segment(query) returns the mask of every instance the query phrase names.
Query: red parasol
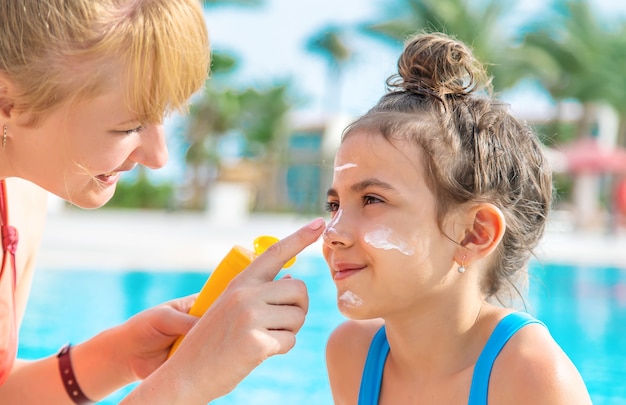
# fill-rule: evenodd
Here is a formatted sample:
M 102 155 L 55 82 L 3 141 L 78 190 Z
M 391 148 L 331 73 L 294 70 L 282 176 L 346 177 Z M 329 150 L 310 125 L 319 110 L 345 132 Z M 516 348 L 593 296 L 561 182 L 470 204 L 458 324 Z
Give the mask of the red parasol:
M 599 144 L 595 138 L 586 138 L 572 142 L 560 149 L 566 161 L 566 171 L 574 173 L 586 173 L 595 174 L 610 173 L 617 174 L 621 173 L 626 174 L 626 149 L 618 147 L 610 148 L 606 148 Z

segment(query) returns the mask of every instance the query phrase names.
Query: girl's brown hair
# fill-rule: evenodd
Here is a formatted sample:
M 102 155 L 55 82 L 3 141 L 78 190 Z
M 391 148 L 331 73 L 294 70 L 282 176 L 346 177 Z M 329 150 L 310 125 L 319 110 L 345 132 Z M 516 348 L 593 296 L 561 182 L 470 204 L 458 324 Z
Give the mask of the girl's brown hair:
M 398 73 L 388 79 L 389 92 L 367 113 L 346 129 L 344 139 L 358 129 L 381 134 L 388 139 L 405 139 L 415 143 L 425 151 L 425 167 L 430 187 L 435 193 L 438 204 L 438 218 L 440 225 L 445 215 L 459 205 L 470 202 L 488 202 L 494 204 L 503 212 L 506 222 L 505 234 L 484 280 L 482 287 L 486 296 L 509 302 L 514 296 L 511 289 L 501 288 L 507 284 L 514 287 L 526 276 L 525 268 L 544 231 L 553 193 L 551 172 L 537 136 L 532 129 L 511 115 L 507 106 L 491 95 L 490 81 L 483 67 L 465 44 L 449 36 L 438 33 L 418 34 L 408 41 L 398 63 Z

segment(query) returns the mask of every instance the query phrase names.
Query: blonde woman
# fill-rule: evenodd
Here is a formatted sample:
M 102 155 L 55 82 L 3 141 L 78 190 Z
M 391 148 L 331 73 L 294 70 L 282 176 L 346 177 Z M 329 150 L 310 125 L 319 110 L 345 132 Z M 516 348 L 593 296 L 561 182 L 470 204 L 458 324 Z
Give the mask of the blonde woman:
M 15 359 L 19 326 L 26 306 L 46 211 L 46 189 L 79 207 L 96 208 L 108 202 L 121 175 L 138 164 L 155 169 L 164 165 L 167 159 L 162 122 L 165 115 L 175 110 L 184 110 L 188 98 L 205 83 L 209 63 L 209 43 L 199 0 L 3 0 L 0 15 L 0 212 L 3 246 L 0 273 L 0 404 L 82 404 L 100 400 L 118 388 L 139 380 L 144 380 L 121 402 L 125 404 L 204 404 L 229 392 L 255 367 L 269 356 L 288 351 L 295 343 L 295 334 L 303 323 L 309 300 L 303 282 L 288 278 L 272 282 L 284 262 L 315 240 L 323 229 L 323 220 L 314 221 L 270 249 L 243 273 L 200 320 L 187 314 L 194 297 L 182 298 L 142 312 L 121 325 L 107 330 L 87 341 L 61 349 L 58 354 L 34 362 Z M 188 336 L 173 356 L 166 362 L 168 351 L 178 334 Z M 57 294 L 72 294 L 70 288 Z

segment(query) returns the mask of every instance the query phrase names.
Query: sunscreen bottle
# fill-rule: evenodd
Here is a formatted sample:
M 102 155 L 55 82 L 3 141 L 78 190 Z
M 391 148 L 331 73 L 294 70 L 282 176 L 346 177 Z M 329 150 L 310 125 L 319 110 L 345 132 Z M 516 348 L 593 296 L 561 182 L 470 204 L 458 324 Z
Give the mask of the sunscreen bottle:
M 218 265 L 208 278 L 201 290 L 197 298 L 188 313 L 197 317 L 201 317 L 225 289 L 233 278 L 250 265 L 255 258 L 262 253 L 274 243 L 278 242 L 277 238 L 270 236 L 259 236 L 254 241 L 254 252 L 239 245 L 234 246 Z M 171 356 L 183 340 L 184 336 L 179 336 L 174 343 L 171 349 L 168 357 Z M 295 261 L 295 257 L 287 262 L 282 268 L 290 267 Z

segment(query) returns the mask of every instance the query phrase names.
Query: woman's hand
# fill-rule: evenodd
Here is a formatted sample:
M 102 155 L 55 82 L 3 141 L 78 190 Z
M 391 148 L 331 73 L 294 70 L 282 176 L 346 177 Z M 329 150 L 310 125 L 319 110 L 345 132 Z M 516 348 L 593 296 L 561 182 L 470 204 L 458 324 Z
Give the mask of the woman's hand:
M 173 342 L 178 336 L 187 334 L 192 327 L 199 319 L 187 313 L 196 299 L 197 294 L 189 296 L 168 302 L 141 312 L 131 318 L 124 324 L 118 327 L 124 334 L 122 339 L 125 353 L 129 367 L 129 371 L 133 380 L 144 379 L 165 362 Z
M 256 367 L 270 356 L 286 353 L 295 345 L 295 335 L 303 325 L 308 308 L 308 295 L 304 283 L 289 276 L 274 281 L 276 276 L 285 263 L 319 238 L 324 228 L 324 220 L 318 219 L 272 246 L 231 282 L 227 288 L 200 319 L 187 331 L 194 322 L 183 319 L 177 311 L 170 307 L 155 309 L 163 312 L 162 316 L 172 316 L 161 324 L 151 318 L 155 313 L 140 313 L 137 320 L 131 319 L 129 323 L 145 324 L 147 328 L 138 328 L 146 339 L 153 339 L 153 343 L 145 345 L 131 364 L 137 376 L 147 371 L 167 357 L 167 349 L 163 350 L 163 345 L 171 344 L 177 335 L 186 333 L 186 337 L 170 359 L 129 395 L 123 403 L 167 403 L 204 404 L 229 392 Z M 179 310 L 190 307 L 191 301 L 177 304 Z M 147 322 L 142 318 L 149 316 L 151 320 Z

